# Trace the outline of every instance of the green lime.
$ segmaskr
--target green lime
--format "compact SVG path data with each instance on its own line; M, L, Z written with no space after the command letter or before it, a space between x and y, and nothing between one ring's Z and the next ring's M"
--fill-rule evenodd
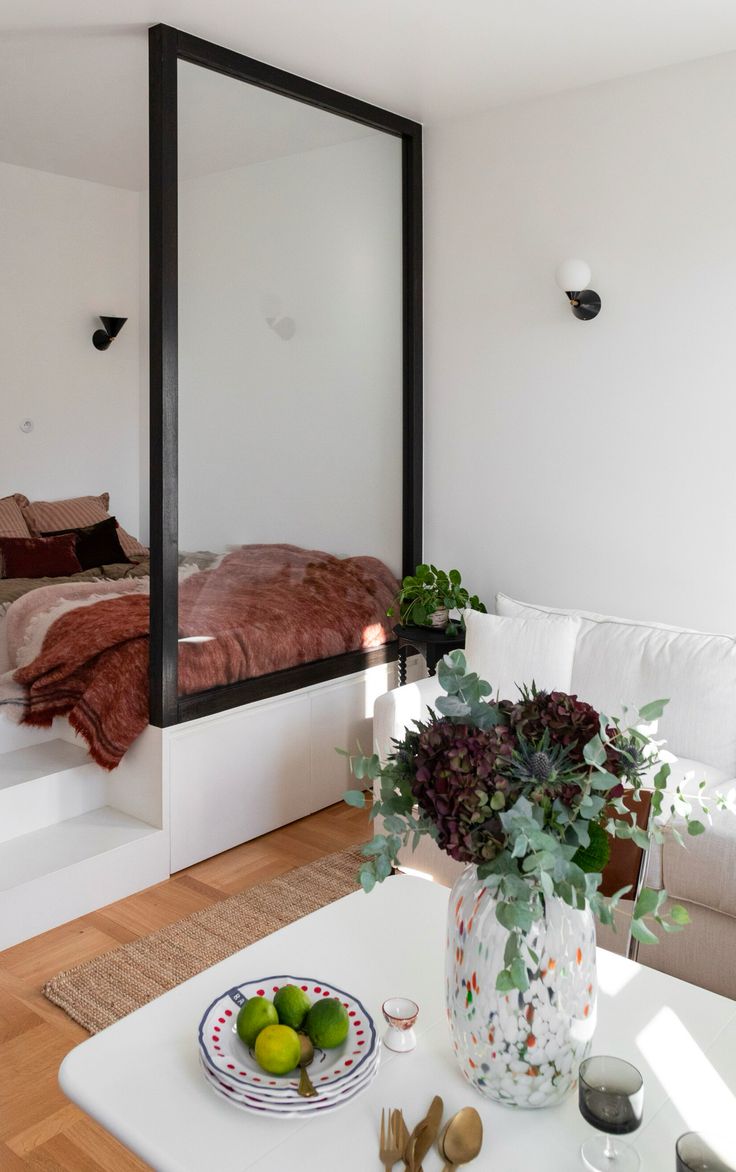
M303 990L293 985L287 985L279 989L274 998L273 1002L278 1014L279 1022L294 1029L299 1029L311 1007L311 1002Z
M349 1019L348 1014L342 1003L336 997L317 1001L310 1010L306 1018L305 1029L312 1043L322 1049L328 1049L340 1046L347 1036L349 1027Z
M239 1011L236 1023L237 1033L249 1048L253 1046L260 1032L267 1026L278 1024L278 1015L274 1004L265 997L254 997L247 1000Z
M284 1025L268 1025L258 1034L255 1044L255 1057L262 1069L270 1073L280 1075L287 1074L298 1066L300 1058L300 1046L299 1037L293 1029Z

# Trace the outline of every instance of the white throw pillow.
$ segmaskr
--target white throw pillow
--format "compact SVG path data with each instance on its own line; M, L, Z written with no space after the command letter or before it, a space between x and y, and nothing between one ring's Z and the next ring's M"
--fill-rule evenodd
M503 617L475 612L466 612L466 659L469 668L491 684L494 696L514 700L518 697L518 685L535 683L540 690L570 691L576 641L580 623L578 618L563 616L550 616L545 618Z

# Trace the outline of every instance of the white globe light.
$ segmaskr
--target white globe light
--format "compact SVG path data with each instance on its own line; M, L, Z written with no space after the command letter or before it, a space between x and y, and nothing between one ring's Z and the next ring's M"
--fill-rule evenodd
M556 271L556 281L561 290L568 292L578 292L589 288L591 277L591 269L587 263L578 259L567 259L560 264Z

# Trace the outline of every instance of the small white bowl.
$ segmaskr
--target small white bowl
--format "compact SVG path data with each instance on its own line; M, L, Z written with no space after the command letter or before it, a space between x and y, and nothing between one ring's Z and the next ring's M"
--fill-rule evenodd
M393 997L386 1000L382 1006L382 1011L389 1028L386 1032L383 1039L384 1045L389 1049L398 1053L411 1052L416 1046L416 1037L413 1027L416 1021L419 1011L418 1005L410 999L401 997Z

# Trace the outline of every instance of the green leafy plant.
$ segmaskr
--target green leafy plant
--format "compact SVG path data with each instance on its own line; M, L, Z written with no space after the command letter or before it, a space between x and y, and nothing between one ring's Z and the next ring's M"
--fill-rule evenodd
M679 785L668 792L669 764L659 761L659 745L638 726L658 719L668 701L658 700L638 710L632 727L602 715L573 695L521 687L518 701L491 699L491 686L466 668L464 653L454 650L438 666L438 680L444 692L426 718L407 731L385 764L375 755L350 758L353 775L366 786L379 784L369 817L382 816L383 830L364 846L360 880L366 893L391 874L403 846L415 847L426 834L456 860L477 865L478 873L497 898L496 918L510 932L504 966L496 979L499 990L526 989L525 934L543 913L545 900L558 897L576 909L590 908L603 923L614 926L614 911L629 885L608 898L599 891L612 839L632 839L644 852L665 835L661 814L677 815L691 835L703 834L713 806L736 812L736 795L705 797L702 783L696 797L688 797ZM637 941L657 943L657 931L678 932L689 920L685 908L668 902L667 891L642 888L635 901L631 930ZM651 817L646 831L637 824L636 805L645 789L651 792ZM358 808L367 802L363 788L346 792L345 802ZM682 845L682 834L673 826L668 829Z
M486 614L486 608L477 595L472 595L462 586L461 573L456 568L446 572L431 564L422 564L416 567L415 573L404 578L395 602L386 613L390 618L398 611L401 623L405 625L431 626L431 614L445 607L448 611L472 609ZM449 634L456 634L460 624L450 619L446 629Z

